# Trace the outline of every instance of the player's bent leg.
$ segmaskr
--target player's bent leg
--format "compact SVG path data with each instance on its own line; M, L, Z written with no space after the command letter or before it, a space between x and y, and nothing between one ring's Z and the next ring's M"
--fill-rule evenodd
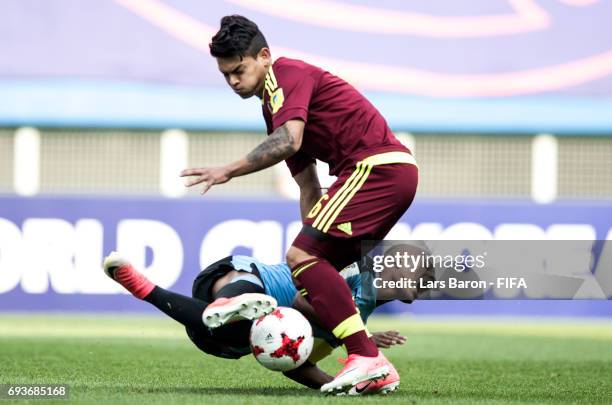
M205 309L202 315L202 319L205 325L211 328L216 328L229 323L244 320L253 320L270 313L277 307L277 303L276 299L268 295L259 293L248 293L230 298L218 298Z
M295 268L299 264L316 258L316 257L295 246L291 246L287 252L286 257L286 261L290 268Z
M350 290L345 281L335 268L325 259L314 257L295 264L296 260L292 253L306 251L300 247L293 246L288 255L287 259L293 262L292 275L306 290L310 302L324 326L343 342L347 349L349 356L346 364L342 371L330 382L321 387L322 392L330 394L345 394L359 383L378 380L386 377L389 373L388 362L369 338L362 320L355 307ZM297 241L303 240L298 236Z
M348 353L374 357L378 354L378 349L369 339L362 320L358 313L349 288L344 279L330 263L323 259L315 258L299 264L292 269L292 277L297 279L304 287L311 304L323 325L346 345Z
M136 297L150 303L170 317L188 328L201 333L205 328L202 322L201 316L208 302L169 291L155 285L133 267L128 260L122 257L117 252L113 252L105 258L103 266L105 273L111 278L123 286Z

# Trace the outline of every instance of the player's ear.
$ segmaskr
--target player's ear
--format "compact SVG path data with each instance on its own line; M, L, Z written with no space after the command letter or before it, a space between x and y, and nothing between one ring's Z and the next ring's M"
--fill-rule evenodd
M264 47L258 52L257 57L264 65L269 66L271 63L271 53L269 48L268 47Z

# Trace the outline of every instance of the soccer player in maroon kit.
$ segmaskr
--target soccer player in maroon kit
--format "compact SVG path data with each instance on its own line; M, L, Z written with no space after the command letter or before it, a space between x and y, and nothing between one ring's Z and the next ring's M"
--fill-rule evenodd
M213 185L225 183L232 178L261 170L285 160L300 189L300 204L303 227L287 253L286 259L291 268L294 281L324 324L346 347L348 355L345 365L333 381L320 388L322 392L335 394L359 392L373 385L399 382L399 376L393 366L371 341L353 302L349 288L337 271L362 257L360 246L362 240L381 240L409 207L415 195L418 181L418 169L411 152L395 138L383 117L367 99L348 83L326 71L302 61L282 57L273 61L267 42L255 23L241 16L223 16L220 29L210 44L210 51L230 87L242 98L260 97L269 136L244 158L223 167L204 167L184 170L180 176L194 176L185 184L189 186L204 183L203 194ZM315 158L328 163L331 174L339 177L323 196L315 168ZM225 302L210 305L223 308Z

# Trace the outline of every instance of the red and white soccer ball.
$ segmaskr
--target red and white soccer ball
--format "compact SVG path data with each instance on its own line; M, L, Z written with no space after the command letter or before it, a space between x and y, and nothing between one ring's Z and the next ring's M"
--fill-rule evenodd
M288 371L296 368L305 362L312 352L313 344L313 338L312 327L306 318L299 311L286 307L278 307L273 312L254 321L250 333L250 341L252 352L258 362L268 369L275 371Z

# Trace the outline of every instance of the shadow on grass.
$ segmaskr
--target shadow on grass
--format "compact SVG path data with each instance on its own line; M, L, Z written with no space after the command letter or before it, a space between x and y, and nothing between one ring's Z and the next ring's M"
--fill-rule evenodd
M294 396L309 397L320 396L321 394L318 390L305 388L279 387L271 388L263 387L259 388L251 387L248 388L242 387L152 387L139 390L129 390L132 391L137 391L154 394L185 394L208 395L217 395L221 396L226 395L230 396L241 395L245 395L252 396L256 395L263 396Z

